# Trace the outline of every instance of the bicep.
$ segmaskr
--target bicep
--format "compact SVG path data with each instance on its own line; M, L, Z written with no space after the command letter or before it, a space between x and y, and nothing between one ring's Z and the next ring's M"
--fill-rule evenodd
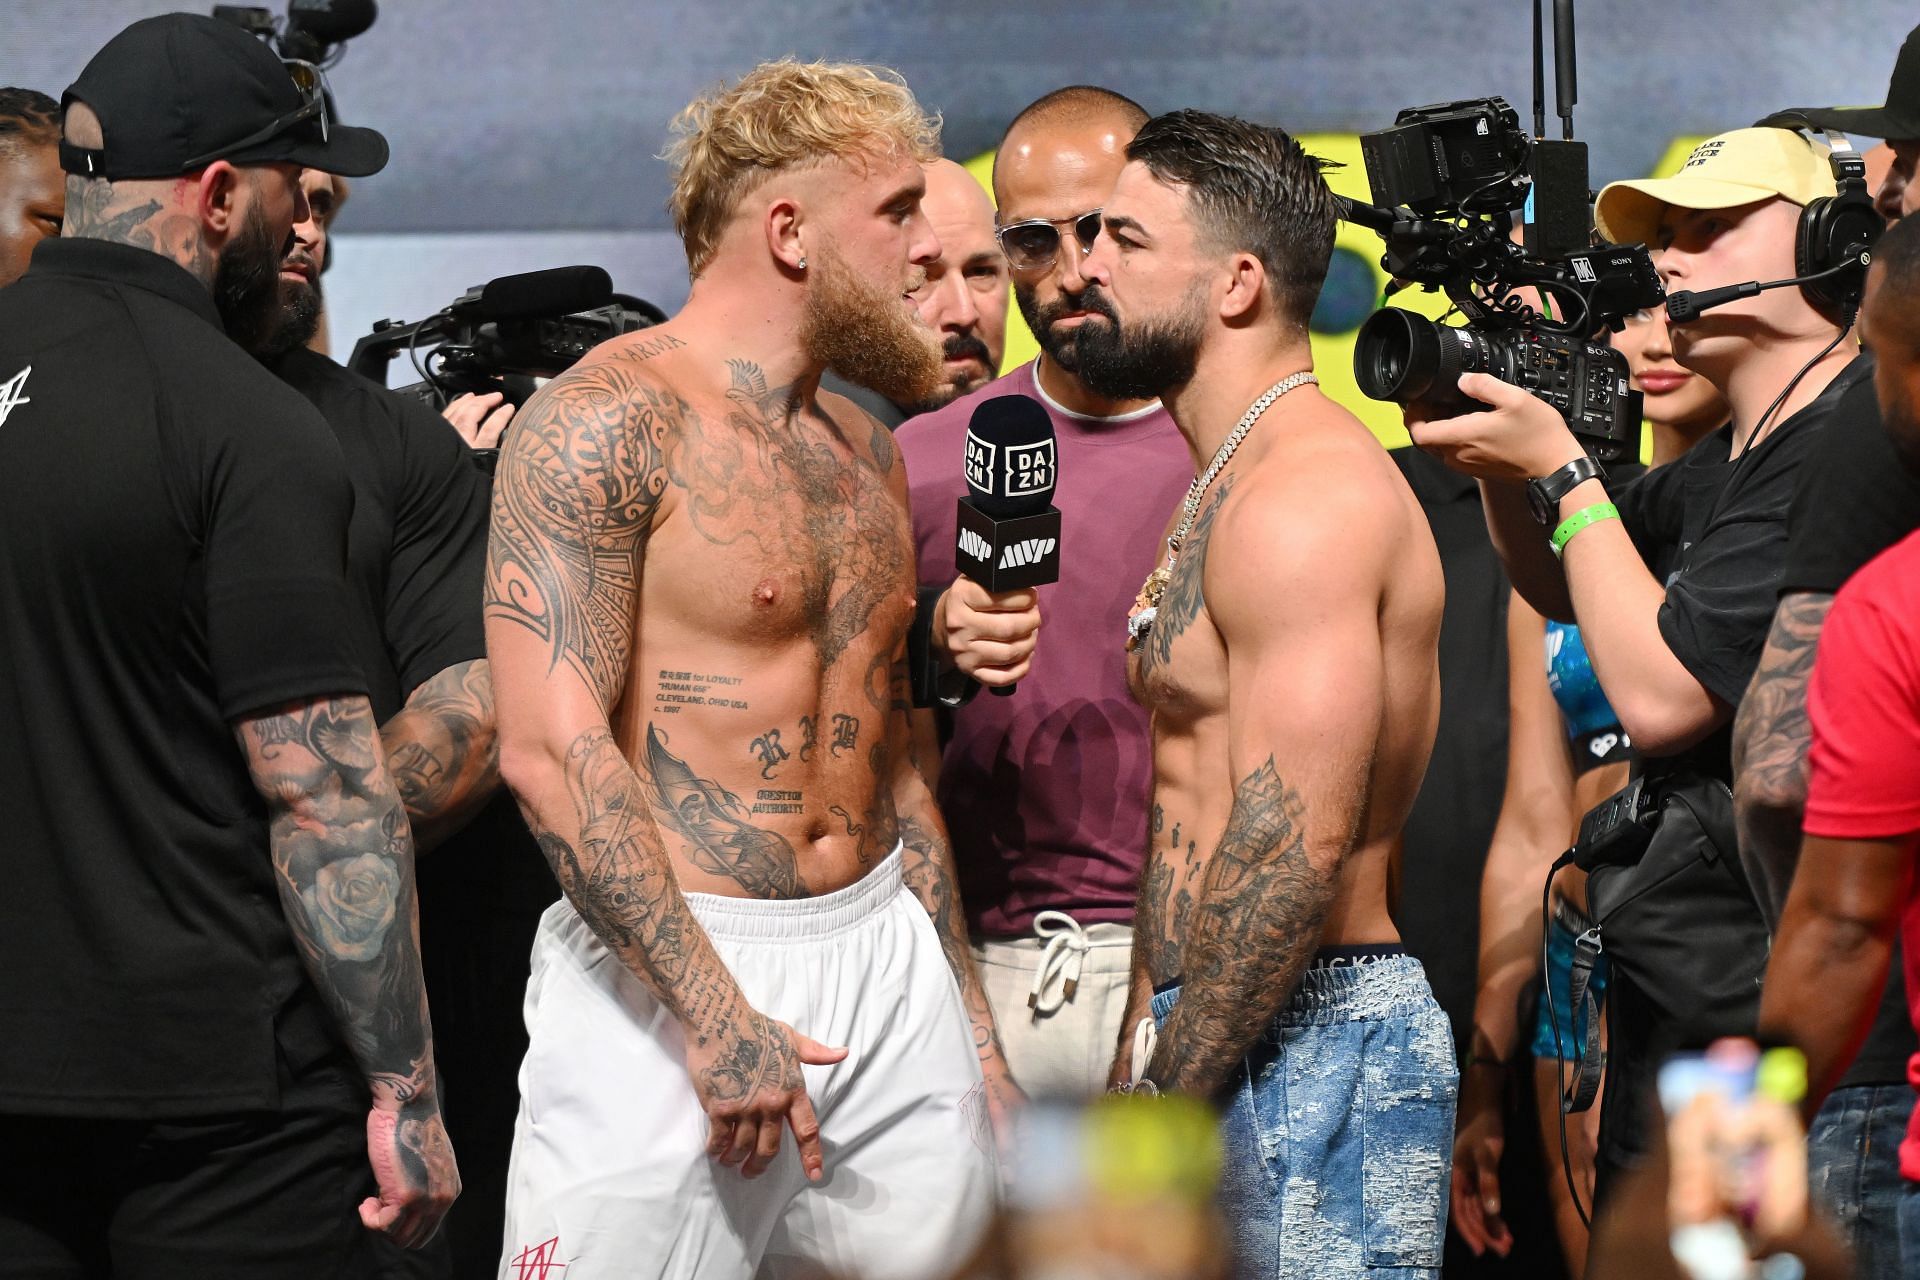
M1386 671L1376 598L1350 583L1298 581L1269 588L1266 604L1229 611L1222 633L1228 647L1228 747L1233 779L1240 784L1267 769L1305 805L1309 849L1345 854L1354 840L1385 718Z
M495 474L486 571L485 606L487 648L504 729L517 711L528 717L606 717L622 693L636 625L641 557L664 480L654 411L639 398L643 389L601 367L551 384L519 415Z
M1789 915L1807 911L1823 918L1851 923L1877 934L1890 935L1899 922L1909 891L1917 839L1914 835L1885 839L1836 839L1809 835L1804 840L1788 908Z

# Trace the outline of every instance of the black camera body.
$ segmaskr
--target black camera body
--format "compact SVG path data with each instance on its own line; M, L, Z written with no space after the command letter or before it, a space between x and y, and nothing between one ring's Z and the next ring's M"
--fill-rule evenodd
M1464 371L1488 372L1555 406L1588 453L1603 462L1620 461L1637 453L1642 415L1641 395L1630 387L1625 357L1596 339L1604 328L1618 330L1627 314L1660 305L1665 295L1646 246L1597 244L1558 254L1530 253L1512 240L1513 213L1551 193L1559 204L1585 203L1584 177L1574 178L1581 190L1549 193L1536 190L1535 141L1520 126L1518 114L1498 96L1402 110L1393 127L1361 138L1374 204L1341 200L1341 217L1380 233L1386 245L1381 264L1400 288L1410 283L1445 291L1467 324L1445 326L1403 309L1385 307L1363 324L1355 346L1355 380L1368 397L1405 404L1416 399L1443 414L1481 407L1458 392L1455 381ZM1547 305L1538 308L1517 293L1534 288Z
M517 407L531 397L540 379L563 373L600 342L663 322L665 314L643 299L613 292L607 272L597 267L583 266L552 269L499 278L470 290L431 317L412 323L384 319L356 343L347 367L384 385L388 363L405 352L424 380L395 390L418 397L437 410L461 394L501 392Z
M405 394L414 394L437 409L460 394L504 391L511 404L522 405L538 386L535 380L561 373L603 341L659 322L618 302L566 315L456 325L435 352L431 380L396 389Z

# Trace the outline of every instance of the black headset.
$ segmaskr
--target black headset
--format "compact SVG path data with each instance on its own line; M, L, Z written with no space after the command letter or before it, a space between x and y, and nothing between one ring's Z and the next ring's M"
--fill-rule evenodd
M1863 297L1871 249L1886 227L1866 183L1865 163L1844 135L1823 129L1829 146L1828 159L1837 188L1835 196L1814 198L1805 205L1798 222L1795 246L1796 275L1823 277L1801 285L1804 295L1815 305L1850 313L1857 309Z

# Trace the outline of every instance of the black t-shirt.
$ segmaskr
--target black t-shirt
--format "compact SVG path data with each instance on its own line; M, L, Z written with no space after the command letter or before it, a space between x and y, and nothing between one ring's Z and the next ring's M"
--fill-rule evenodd
M279 1093L276 1029L318 1007L276 895L264 806L252 786L231 722L264 708L367 688L338 621L347 609L344 562L352 495L338 444L315 411L226 338L207 290L173 262L128 245L57 239L41 245L26 276L0 294L0 815L7 883L0 906L0 1112L151 1117L273 1106Z
M1841 399L1819 447L1802 470L1789 517L1789 550L1780 592L1835 593L1861 566L1920 526L1920 476L1903 461L1884 428L1871 378L1862 376ZM1870 354L1851 365L1871 372Z
M452 427L423 403L395 393L304 347L267 362L270 369L320 410L343 450L355 497L347 551L351 608L344 621L367 682L375 718L384 723L419 685L450 666L485 657L481 612L488 509L487 480Z
M1813 400L1738 458L1730 460L1732 428L1728 425L1702 439L1679 460L1620 486L1613 499L1638 551L1668 588L1657 618L1661 635L1676 657L1710 693L1731 706L1738 706L1754 673L1769 632L1787 553L1788 514L1803 465L1812 456L1843 396L1872 370L1856 359ZM1731 729L1728 724L1680 756L1648 761L1648 772L1691 770L1731 782Z
M1817 449L1804 466L1789 516L1789 547L1780 592L1835 593L1861 566L1920 526L1920 477L1904 462L1884 428L1871 378L1863 378L1844 393ZM1903 964L1897 950L1871 1033L1842 1080L1843 1085L1905 1082L1907 1060L1919 1048L1906 1002ZM1855 363L1871 370L1871 355Z

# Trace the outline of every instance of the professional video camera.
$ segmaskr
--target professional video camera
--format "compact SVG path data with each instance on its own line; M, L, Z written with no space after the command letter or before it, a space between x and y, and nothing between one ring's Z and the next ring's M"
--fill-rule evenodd
M377 18L376 0L290 0L285 21L278 23L267 8L232 5L215 5L213 17L231 22L269 42L283 59L306 61L320 66L336 60L345 42L367 31Z
M1630 389L1624 356L1594 339L1603 326L1617 331L1628 314L1660 304L1665 295L1646 246L1596 243L1593 238L1584 144L1572 141L1573 70L1571 0L1556 0L1557 78L1565 141L1544 141L1543 71L1539 0L1535 0L1535 130L1529 137L1513 108L1499 96L1405 109L1389 129L1362 136L1360 144L1375 204L1340 199L1340 217L1380 233L1386 243L1382 266L1396 283L1443 289L1467 324L1448 327L1401 308L1383 307L1363 324L1355 345L1355 375L1360 389L1372 398L1465 412L1475 406L1455 388L1461 373L1481 370L1527 390L1557 409L1588 452L1603 463L1631 457L1639 446L1641 394ZM1532 202L1536 217L1525 248L1512 241L1513 216ZM1546 306L1534 307L1518 291L1535 289Z
M573 266L502 277L471 289L438 313L415 323L381 319L355 346L347 367L384 385L388 363L405 350L424 381L396 390L415 395L437 409L461 394L502 391L513 405L522 405L535 391L536 379L550 377L569 368L589 350L607 339L663 322L665 314L642 299L613 293L608 272L596 266Z

